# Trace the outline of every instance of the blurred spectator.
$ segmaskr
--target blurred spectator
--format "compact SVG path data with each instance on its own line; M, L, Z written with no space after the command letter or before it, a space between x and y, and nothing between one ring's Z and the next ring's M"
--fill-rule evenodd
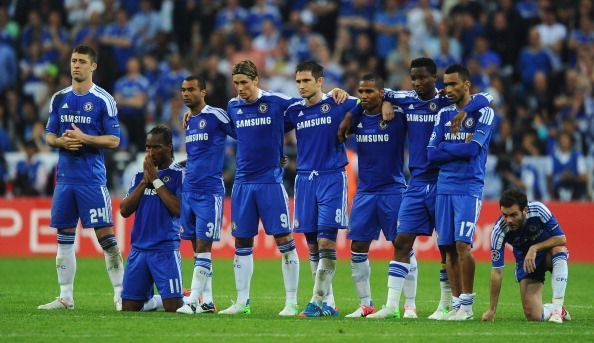
M251 7L246 21L247 28L251 35L255 37L261 34L264 30L263 26L265 22L269 21L273 27L280 28L281 24L281 16L278 8L269 4L267 0L256 0L254 6Z
M253 44L254 49L267 53L269 53L277 48L278 43L280 39L280 33L277 28L274 22L270 19L264 19L261 25L261 30L259 35L254 39Z
M144 151L145 141L146 111L146 105L149 94L149 82L140 72L140 61L135 57L128 59L127 68L127 73L123 77L116 81L114 89L114 97L116 101L118 109L118 116L121 123L125 125L129 138L132 153L140 152Z
M496 169L501 176L503 183L503 189L515 188L527 193L528 199L542 199L545 191L539 182L539 172L536 167L526 162L524 151L520 148L516 148L511 155L502 155L498 162Z
M229 98L227 80L226 76L217 70L220 59L216 54L211 54L203 64L202 72L200 74L205 81L206 91L207 94L206 99L209 104L213 106L226 109Z
M19 196L36 196L45 195L46 184L48 179L48 173L42 161L38 157L38 148L36 143L30 140L24 143L25 159L17 162L15 173L13 179L14 195Z
M133 42L135 50L142 54L143 53L153 50L157 45L157 35L162 28L162 22L158 12L153 7L151 0L139 0L139 11L134 14L130 19L128 26L134 38Z
M191 74L190 72L184 68L180 54L174 53L169 58L168 63L163 63L161 76L158 82L157 99L158 99L156 116L157 121L168 122L172 115L177 115L177 113L171 113L171 101L179 92L179 86L182 82L184 78Z
M501 59L498 53L490 49L489 42L485 36L477 36L475 40L474 49L471 57L477 60L480 66L485 74L492 75L498 72L501 64Z
M397 45L399 33L406 28L407 18L403 11L399 10L398 1L396 0L387 0L381 9L376 12L373 22L373 26L375 33L375 50L378 57L383 61L386 59L392 47Z
M414 57L412 56L409 48L410 46L410 35L408 30L404 30L399 34L398 45L392 50L391 50L385 63L385 67L388 77L386 81L386 85L388 88L399 89L403 80L408 78L410 63Z
M592 21L592 18L587 15L581 15L579 19L579 24L578 28L574 29L570 34L568 42L568 47L570 51L569 62L569 66L575 66L577 59L578 51L582 49L586 49L594 44L594 25Z
M558 71L561 67L561 51L563 47L564 40L567 34L567 30L564 25L557 21L555 10L550 7L541 10L542 14L541 23L535 27L539 34L541 46L546 50L550 57L553 69Z
M128 59L133 55L133 51L132 47L135 39L134 33L129 25L128 15L124 9L119 9L116 14L116 21L106 26L99 39L100 43L110 48L112 54L117 68L118 75L122 75L125 71ZM103 65L107 64L105 60L102 64Z
M341 0L340 2L338 19L337 23L340 30L343 28L348 29L352 37L356 37L362 34L366 34L370 31L374 15L374 5L372 1L364 0Z
M248 17L249 13L247 10L239 5L239 1L235 0L226 0L226 5L217 12L214 29L217 30L222 30L225 32L231 32L233 25L233 21L239 20L245 23Z
M5 90L9 87L15 86L17 81L18 73L18 65L16 55L14 50L11 45L4 42L0 42L0 94L3 94Z
M500 56L502 69L499 71L506 75L511 75L513 71L513 67L517 60L520 44L518 34L509 24L504 12L498 11L493 16L487 29L487 35L488 41L494 52Z
M47 30L51 38L51 43L45 49L45 53L44 57L49 61L53 63L69 61L71 49L70 44L70 34L62 24L62 18L60 12L56 10L52 10L49 14Z
M411 35L409 40L412 42L426 42L430 39L434 32L437 32L437 26L442 20L442 16L440 12L430 6L429 0L419 0L419 6L410 10L407 14L407 27ZM422 54L422 44L411 45L411 54L415 57Z
M41 46L38 41L33 41L28 47L25 57L20 61L20 68L23 94L33 98L36 104L39 105L43 99L45 99L49 90L46 78L48 73L52 67L51 62L42 56Z
M574 200L582 200L586 195L586 189L587 178L585 162L582 154L575 148L572 135L568 132L562 132L558 138L557 145L554 151L550 156L550 172L549 177L550 188L554 199L565 201Z
M547 75L551 72L552 68L550 57L541 46L539 32L534 28L529 30L528 45L522 49L518 62L517 70L521 77L522 84L525 90L531 90L535 74L540 71Z

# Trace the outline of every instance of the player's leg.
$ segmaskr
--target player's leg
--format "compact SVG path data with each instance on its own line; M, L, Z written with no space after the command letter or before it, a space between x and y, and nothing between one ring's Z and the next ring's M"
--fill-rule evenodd
M259 216L255 196L258 190L253 184L241 184L235 183L233 187L232 196L232 234L235 238L234 274L237 293L237 297L236 302L226 309L218 312L220 314L250 314L251 310L249 302L250 286L254 268L253 257L253 239L258 233Z
M334 307L323 301L328 296L336 270L336 245L337 229L325 228L320 228L318 232L318 243L320 260L316 274L316 278L314 284L314 288L313 292L315 304L322 309L322 316L338 316L338 312Z
M409 253L409 257L410 263L409 272L405 278L403 290L404 298L405 296L403 318L417 318L416 309L416 296L418 276L418 265L417 261L416 256L412 248Z
M567 248L564 246L559 246L551 249L550 253L547 257L547 261L548 265L552 271L551 283L553 296L552 300L553 312L550 321L559 322L558 318L563 318L563 308L565 292L568 280L568 265L567 263L569 254Z
M435 312L428 317L428 319L437 320L441 320L445 319L445 315L449 312L450 305L452 300L452 291L446 268L446 253L444 247L439 247L441 262L441 267L439 275L440 285L440 300L437 308Z
M75 237L76 227L78 220L78 209L76 205L74 193L71 186L62 184L58 184L55 189L52 202L50 227L57 228L57 243L56 266L57 276L60 289L60 296L52 302L38 306L38 309L50 310L59 309L74 309L73 290L74 279L76 274Z
M520 281L520 292L521 298L524 314L527 320L532 321L541 321L543 317L543 306L542 302L543 284L541 281L528 278L525 278Z
M471 196L465 196L455 195L451 197L454 210L454 236L460 269L460 283L461 287L460 302L461 306L456 315L456 320L465 320L473 318L473 306L475 294L473 292L475 268L475 261L471 251L474 235L476 221L480 212L481 204L481 200Z
M368 257L369 249L372 240L377 240L381 229L378 214L379 212L378 203L381 199L380 195L357 193L354 198L349 231L347 237L351 242L351 274L355 289L360 301L359 307L353 312L345 316L348 318L357 318L364 317L375 312L372 299L370 285L370 276L371 270Z
M122 256L114 233L112 210L111 199L106 186L84 186L78 185L75 193L78 209L82 224L84 228L94 228L96 236L100 245L103 249L107 272L114 290L114 303L117 310L121 310L121 295L124 269Z
M176 312L183 304L183 282L181 268L181 256L179 250L145 253L147 256L147 266L154 281L156 287L162 300L164 310L167 312Z
M293 316L299 314L297 299L297 295L299 275L299 258L297 253L293 236L290 234L283 234L275 235L275 240L281 255L281 266L286 296L284 308L278 314L282 316Z
M181 237L185 239L192 238L194 250L194 267L191 286L191 293L186 302L177 312L186 314L201 313L211 313L215 311L215 307L212 300L199 304L199 295L203 293L208 283L208 280L212 278L212 257L211 250L213 241L218 241L220 237L223 208L223 197L218 195L206 196L189 194L184 196L185 204L182 205L182 215L184 227L194 227L188 232L184 231ZM191 237L187 234L193 234Z
M258 191L256 195L257 205L266 234L274 236L278 248L281 254L281 267L286 295L284 308L278 313L282 316L292 316L298 314L297 301L297 294L300 266L295 243L291 230L290 220L289 219L288 196L284 187L282 184L267 184L263 185L258 185Z

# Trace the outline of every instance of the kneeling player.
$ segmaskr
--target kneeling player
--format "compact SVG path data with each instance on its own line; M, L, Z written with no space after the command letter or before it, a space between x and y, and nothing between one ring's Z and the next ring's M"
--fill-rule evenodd
M174 312L183 305L182 298L182 283L179 230L178 219L180 212L180 197L183 175L182 170L172 165L173 156L172 135L171 130L164 126L157 126L148 133L146 143L146 154L142 171L138 172L134 178L128 194L121 204L120 211L123 217L127 217L136 212L131 239L132 249L128 258L123 282L122 307L123 311L141 311L154 310L162 305L167 312ZM153 297L153 283L157 288L160 295Z
M520 291L524 313L527 320L534 321L546 320L560 324L565 320L570 320L570 316L563 307L564 296L568 277L566 238L556 219L545 205L539 202L528 202L525 194L520 191L511 189L504 192L500 200L500 207L502 214L496 223L492 233L491 243L493 268L491 272L490 283L490 308L482 315L482 321L494 321L502 282L503 272L505 243L511 244L516 260L516 277L520 285ZM543 285L547 269L552 272L552 287L553 295L552 306L542 305Z

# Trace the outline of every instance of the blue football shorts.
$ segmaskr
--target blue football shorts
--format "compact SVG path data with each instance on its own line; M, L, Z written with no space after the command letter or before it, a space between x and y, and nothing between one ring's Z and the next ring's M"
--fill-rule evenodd
M122 298L127 300L140 301L148 301L153 295L153 285L156 285L158 292L163 299L176 298L182 298L183 286L181 268L181 258L179 250L163 251L144 251L132 249L128 258L125 270L123 284Z
M409 186L404 193L398 216L398 227L397 232L424 236L431 236L435 228L435 212L436 190L436 184L430 183L431 184Z
M395 240L399 209L401 205L402 198L402 194L381 194L357 193L354 198L353 205L350 218L349 231L347 236L349 240L368 242L379 239L380 231L383 233L386 240L391 241Z
M231 199L232 235L238 238L250 238L258 235L259 220L261 219L266 234L271 235L279 235L291 233L288 204L288 196L283 185L275 183L267 184L235 183L233 187Z
M438 238L438 245L443 246L452 245L456 242L463 242L468 244L472 244L474 237L475 229L481 207L481 199L468 195L460 195L438 194L436 198L436 226Z
M325 172L315 172L299 173L295 179L294 210L294 218L293 223L294 231L303 233L312 232L316 232L320 230L343 228L348 226L348 208L347 176L345 171L334 171L326 173Z
M220 237L223 217L224 200L222 195L208 195L196 194L189 192L183 192L181 202L181 217L182 231L180 235L182 239L189 240L193 240L198 239L208 241L219 241Z
M75 228L80 217L83 228L97 228L113 226L111 198L105 185L91 185L69 184L58 183L55 188L52 201L50 227L60 229Z

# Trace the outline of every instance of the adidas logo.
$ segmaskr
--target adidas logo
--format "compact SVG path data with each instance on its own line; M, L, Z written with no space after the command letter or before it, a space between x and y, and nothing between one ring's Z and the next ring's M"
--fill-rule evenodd
M64 109L68 109L69 108L67 103L63 103L65 104L61 107Z
M357 126L357 128L363 128L362 122L361 124L360 122Z
M410 104L408 108L409 109L414 109L414 105L412 104Z
M449 127L447 126L451 126L451 122L449 120L447 123L446 122L444 126Z
M301 110L298 115L298 117L300 117L304 115L304 114Z
M237 114L243 114L243 112L240 108L237 112Z

